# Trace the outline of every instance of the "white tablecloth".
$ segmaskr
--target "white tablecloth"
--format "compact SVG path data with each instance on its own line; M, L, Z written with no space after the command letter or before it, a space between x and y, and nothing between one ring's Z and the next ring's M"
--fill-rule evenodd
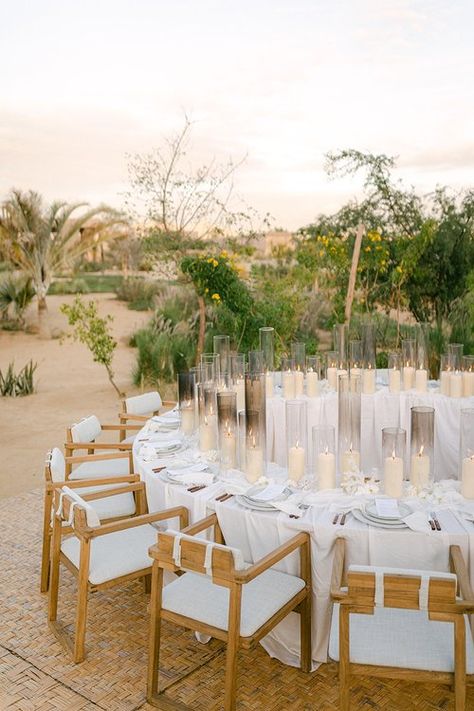
M425 394L408 391L397 394L391 394L386 386L379 385L375 395L361 395L361 465L365 474L370 474L374 468L380 473L382 466L382 429L386 427L401 427L407 431L407 457L409 455L411 407L421 405L435 407L434 474L436 480L451 478L458 478L459 462L460 420L461 409L474 407L474 397L466 398L452 398L442 395L432 388ZM286 466L285 401L281 395L277 394L267 400L267 446L270 459L282 466ZM302 396L307 401L308 411L308 445L311 453L311 438L312 426L320 424L330 424L336 428L336 445L337 443L337 394L332 390L312 399Z
M233 498L223 503L215 502L216 496L226 491L225 483L221 480L195 493L187 492L187 487L166 483L152 470L159 462L144 462L138 454L140 443L134 446L135 466L146 485L149 509L153 512L170 506L183 505L189 508L191 523L215 510L227 544L242 549L245 560L253 562L274 549L300 531L308 531L311 537L312 557L313 608L312 623L312 648L313 668L326 661L331 615L330 589L334 544L339 535L347 540L347 563L428 569L448 571L449 544L459 544L470 571L471 581L474 585L474 524L462 521L449 511L438 511L443 531L428 534L405 530L391 531L370 527L349 515L345 526L331 524L340 494L336 494L332 504L313 505L296 520L281 512L262 513L244 508ZM261 641L269 654L289 665L299 666L299 620L296 613L292 613ZM283 571L298 574L298 555L293 554L276 567Z

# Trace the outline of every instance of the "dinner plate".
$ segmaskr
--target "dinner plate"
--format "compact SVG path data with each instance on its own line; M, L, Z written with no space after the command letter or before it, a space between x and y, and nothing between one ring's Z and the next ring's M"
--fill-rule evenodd
M257 511L264 512L278 512L279 510L272 506L261 506L252 500L247 499L244 495L236 495L236 501L246 508Z
M398 508L401 516L383 516L378 514L376 504L375 502L371 502L365 506L365 510L364 513L370 518L384 522L396 521L399 522L403 518L411 514L412 510L405 504L401 503L398 504Z
M351 511L351 512L354 517L361 522L371 526L382 528L388 530L397 530L406 529L409 527L403 522L397 523L388 523L380 521L373 520L365 516L363 512L359 509L355 509Z

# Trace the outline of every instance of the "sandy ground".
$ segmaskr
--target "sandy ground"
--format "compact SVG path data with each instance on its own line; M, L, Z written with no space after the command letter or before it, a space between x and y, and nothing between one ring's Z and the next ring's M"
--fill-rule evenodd
M38 363L35 380L37 391L34 395L20 398L0 397L0 498L27 491L42 484L45 454L53 446L63 447L66 426L89 414L96 414L103 423L117 422L118 398L108 379L104 368L94 362L86 346L67 340L62 344L59 339L42 340L37 336L21 332L9 333L0 330L0 368L5 368L11 360L19 370L31 358ZM90 297L97 301L101 315L109 314L115 318L112 327L118 343L114 359L114 369L118 386L129 395L138 392L132 384L131 375L135 360L135 350L127 345L130 335L150 318L149 313L130 310L112 294L95 294ZM60 304L73 301L74 296L49 296L48 301L49 318L53 332L68 331L66 318L59 312ZM33 322L37 317L33 307L27 318Z

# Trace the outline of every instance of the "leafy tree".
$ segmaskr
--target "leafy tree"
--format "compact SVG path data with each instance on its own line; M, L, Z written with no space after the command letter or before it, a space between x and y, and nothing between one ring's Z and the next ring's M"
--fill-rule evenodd
M109 324L113 321L113 317L109 315L103 318L99 316L96 302L90 300L87 304L77 295L72 305L64 304L60 307L61 312L67 316L69 325L73 327L73 339L87 346L91 353L94 361L104 366L109 380L119 397L125 397L114 381L114 373L112 367L113 357L117 344L110 332Z
M89 209L78 216L74 214L81 208L85 207L85 203L68 204L64 202L55 202L47 206L40 195L33 191L23 192L14 189L3 204L0 219L0 243L2 251L10 263L32 279L37 298L39 312L46 310L46 296L55 272L66 267L96 244L111 238L110 227L124 220L115 212L105 206ZM83 239L81 232L93 217L101 217L101 221L95 234L87 233Z

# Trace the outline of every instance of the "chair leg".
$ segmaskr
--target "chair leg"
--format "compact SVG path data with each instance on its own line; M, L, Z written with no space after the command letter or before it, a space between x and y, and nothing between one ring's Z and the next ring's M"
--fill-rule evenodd
M301 605L300 616L300 662L302 671L308 673L311 671L312 648L311 629L311 591L309 591L307 596Z
M42 558L41 567L40 590L43 594L48 591L50 570L51 540L51 525L52 503L52 492L46 490L44 500L43 534L42 543Z
M350 711L350 664L349 619L349 610L341 604L340 608L339 629L339 673L340 695L340 711Z
M74 645L74 662L78 663L83 661L85 657L85 637L87 616L89 564L90 556L90 541L81 539L81 547L79 571L78 582L78 596L76 616L75 636Z
M239 645L240 631L241 601L242 585L234 585L230 590L228 629L226 659L225 687L224 702L224 711L235 711L236 702L237 676L237 660Z
M466 645L464 616L458 615L455 621L454 628L455 661L454 680L455 711L465 711L466 695Z
M60 573L60 557L61 535L61 522L55 519L53 526L53 531L51 545L51 553L50 576L49 586L48 609L48 617L49 621L56 621L57 617L58 596Z
M163 570L156 561L153 563L150 608L150 626L149 653L147 677L147 699L151 704L158 695L159 659L160 651L161 629L161 609L163 574Z
M150 594L151 590L151 575L147 575L142 578L143 582L143 585L145 594Z

